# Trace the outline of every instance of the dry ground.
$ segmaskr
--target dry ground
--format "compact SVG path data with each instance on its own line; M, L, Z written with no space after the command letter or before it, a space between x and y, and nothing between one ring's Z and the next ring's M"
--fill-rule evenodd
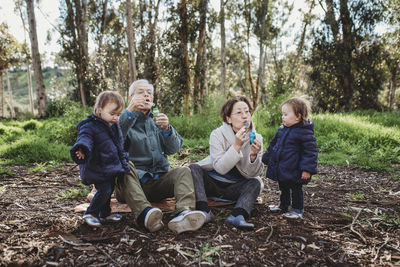
M6 168L16 174L0 176L0 266L140 266L204 266L208 265L229 266L400 266L400 170L394 173L369 172L352 167L320 166L320 175L305 188L305 212L303 221L288 221L278 214L270 213L267 208L268 204L277 203L279 192L274 182L265 180L265 188L262 194L264 204L256 205L251 221L256 225L255 231L240 231L223 223L232 206L213 208L213 212L217 215L217 220L203 227L197 232L175 235L166 228L156 233L149 233L142 229L136 227L130 214L125 215L122 222L105 226L94 231L82 222L82 214L74 213L73 207L86 201L85 196L74 199L55 199L62 192L72 188L78 188L79 178L78 169L71 164L67 164L54 170L38 173L27 170L30 166L15 166ZM164 224L171 218L171 214L165 214Z

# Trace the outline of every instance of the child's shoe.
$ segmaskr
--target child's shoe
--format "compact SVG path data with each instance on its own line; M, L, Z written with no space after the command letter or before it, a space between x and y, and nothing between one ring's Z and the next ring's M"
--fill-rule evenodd
M99 219L94 216L90 214L85 214L83 217L83 218L88 225L92 227L101 227L101 223Z
M283 214L284 217L290 219L302 219L302 215L303 214L299 213L293 211L289 211L291 212L287 212Z
M107 222L117 222L121 221L122 217L122 215L120 214L112 214L106 217L101 219L102 221Z
M271 212L279 212L283 210L278 206L274 205L269 205L268 207Z
M215 218L215 217L211 210L209 211L210 212L202 211L206 217L205 222L203 223L208 223L214 220Z
M239 229L248 230L253 230L254 228L254 224L246 222L242 214L237 216L230 215L226 220L225 222L226 224L230 224L234 226Z
M206 220L206 215L202 211L194 210L195 211L189 210L183 210L174 217L168 224L168 228L177 234L188 231L193 231L197 230L202 227Z

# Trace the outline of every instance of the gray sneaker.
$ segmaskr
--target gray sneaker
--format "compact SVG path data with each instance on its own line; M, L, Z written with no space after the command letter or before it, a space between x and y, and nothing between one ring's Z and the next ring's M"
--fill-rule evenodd
M179 234L183 232L191 231L195 231L202 227L206 220L206 216L202 211L194 210L196 211L189 210L185 210L181 212L171 220L168 224L168 228L177 234Z
M205 222L206 223L208 223L214 220L215 219L215 215L213 214L211 210L209 211L210 212L202 211L206 217Z
M162 211L158 208L151 208L147 213L144 220L144 225L146 229L150 232L154 232L160 230L164 225L162 221L162 215L163 217Z

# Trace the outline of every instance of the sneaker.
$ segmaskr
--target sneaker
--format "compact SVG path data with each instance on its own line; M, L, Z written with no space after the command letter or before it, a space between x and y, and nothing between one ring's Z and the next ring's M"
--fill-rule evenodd
M101 227L101 223L99 219L94 216L90 214L85 214L83 217L83 218L88 225L92 227Z
M293 211L289 212L287 212L283 214L284 217L290 219L302 219L302 215L301 213L297 213Z
M206 215L202 211L194 210L196 211L188 210L183 210L168 223L168 228L177 234L188 231L193 231L197 230L202 227L206 220Z
M208 223L214 220L215 218L215 217L211 210L209 212L203 211L202 210L203 214L207 217L206 218L204 223Z
M269 205L268 207L271 212L280 212L282 210L279 206L273 205Z
M101 221L108 222L117 222L121 221L121 220L123 216L120 214L112 214L104 218L101 218Z
M163 217L162 211L158 208L152 208L148 210L145 216L144 223L145 228L150 232L154 232L160 230L164 225L162 221L162 215Z
M230 224L234 226L239 229L248 230L253 230L254 228L254 224L246 222L242 214L237 216L230 215L226 220L225 222L226 224Z

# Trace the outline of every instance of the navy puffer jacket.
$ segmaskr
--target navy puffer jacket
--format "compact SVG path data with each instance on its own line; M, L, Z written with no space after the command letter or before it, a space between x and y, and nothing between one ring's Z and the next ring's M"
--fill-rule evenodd
M78 137L75 145L71 148L70 152L72 159L80 166L80 174L83 184L94 184L112 181L118 174L127 172L129 171L128 160L128 153L124 152L123 139L121 129L119 124L115 124L110 127L108 123L93 114L77 124L76 128L78 132ZM78 149L81 149L85 155L84 159L78 159L75 153Z
M317 173L317 161L318 155L316 143L316 139L314 135L314 126L312 120L306 120L308 121L298 123L289 127L281 126L270 143L268 148L264 154L262 159L263 163L268 165L267 173L267 177L273 180L281 182L291 181L293 182L306 184L312 179L302 180L301 177L302 171L308 171L311 175Z

